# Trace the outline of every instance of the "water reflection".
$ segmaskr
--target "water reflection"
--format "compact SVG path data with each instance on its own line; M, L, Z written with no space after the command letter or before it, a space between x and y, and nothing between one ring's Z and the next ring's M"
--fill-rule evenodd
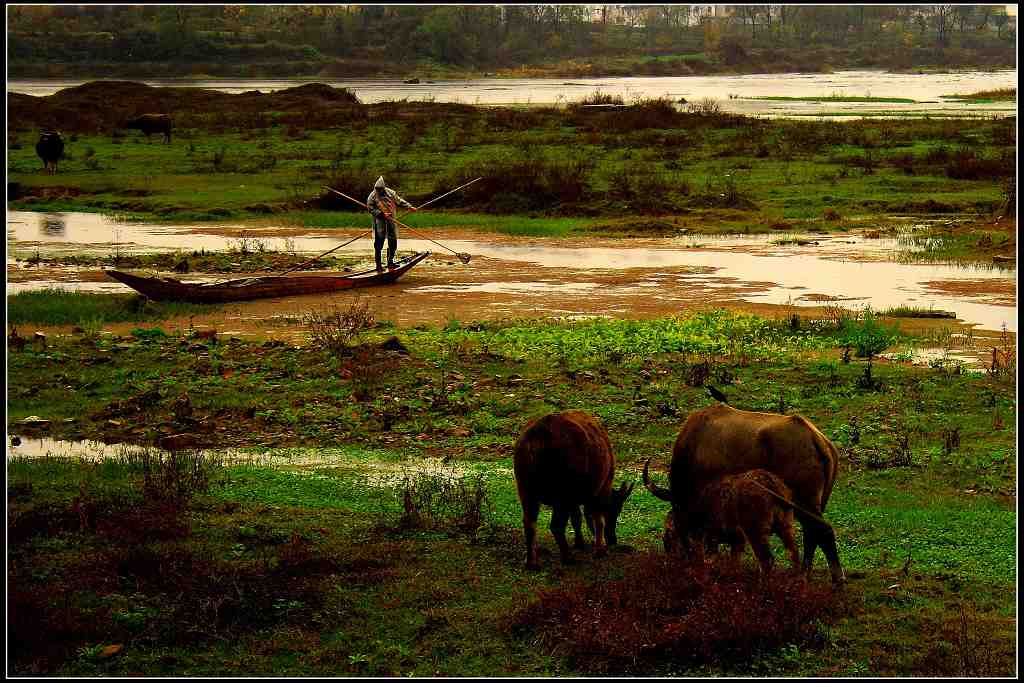
M45 237L65 237L67 232L67 226L63 215L55 213L47 213L40 216L39 226L41 235Z

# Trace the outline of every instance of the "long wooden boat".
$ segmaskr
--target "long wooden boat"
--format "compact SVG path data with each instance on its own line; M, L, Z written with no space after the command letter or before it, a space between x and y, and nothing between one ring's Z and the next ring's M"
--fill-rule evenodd
M374 269L343 276L331 275L270 276L243 278L216 283L190 283L167 277L145 277L115 270L105 271L108 276L130 287L153 300L172 301L183 301L195 303L219 303L254 299L330 292L353 288L391 284L432 253L421 252L396 261L394 268L380 272Z

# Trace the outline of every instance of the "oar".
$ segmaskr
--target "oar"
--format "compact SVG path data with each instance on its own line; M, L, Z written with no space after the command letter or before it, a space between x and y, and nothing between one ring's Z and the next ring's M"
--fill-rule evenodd
M482 176L468 182L456 188L425 203L416 208L417 211L430 204L441 199L482 179Z
M352 239L325 252L292 268L279 273L278 276L282 276L299 269L318 260L323 257L353 242L363 236L361 233Z
M449 251L454 254L465 264L469 263L471 258L471 254L456 252L448 247L434 240L419 233L393 217L394 222L398 225L408 230L414 234L435 244ZM324 188L350 200L369 210L369 207L363 202L333 188L324 186Z

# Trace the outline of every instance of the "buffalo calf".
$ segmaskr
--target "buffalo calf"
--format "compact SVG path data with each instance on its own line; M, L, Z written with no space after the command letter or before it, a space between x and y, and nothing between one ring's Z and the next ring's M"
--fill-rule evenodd
M748 540L765 576L770 573L774 560L769 543L770 536L774 532L782 541L795 570L800 568L800 560L793 527L794 515L792 503L792 493L779 477L764 469L755 469L741 474L724 476L707 483L694 501L683 510L668 513L665 525L664 545L667 552L680 552L683 542L702 563L706 547L717 553L719 543L730 544L734 560L740 558ZM685 514L689 538L681 538L674 520L674 514Z
M633 488L624 484L617 490L612 488L615 466L615 461L607 431L597 419L583 411L565 411L544 416L529 423L515 444L514 455L514 470L518 494L523 508L523 520L528 569L539 569L536 535L536 524L541 503L553 508L550 529L558 545L563 564L571 564L573 560L565 535L567 520L572 519L577 547L582 546L580 505L593 523L595 555L602 556L606 551L606 537L614 543L616 522L623 505Z

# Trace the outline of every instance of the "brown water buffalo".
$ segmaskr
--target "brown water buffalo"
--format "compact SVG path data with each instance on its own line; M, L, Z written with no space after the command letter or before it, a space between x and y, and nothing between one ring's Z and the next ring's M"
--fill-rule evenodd
M593 523L595 555L602 556L606 551L606 536L612 543L616 542L615 528L618 515L634 486L624 484L617 490L612 489L615 461L607 431L597 419L582 411L571 410L547 415L530 422L517 441L514 451L514 471L518 493L523 509L523 521L527 554L526 565L528 569L539 569L536 535L536 524L541 503L553 507L550 529L558 545L563 564L571 564L573 560L565 536L566 523L571 517L576 535L575 541L577 548L582 545L579 510L581 505Z
M127 129L135 129L139 130L145 134L148 141L150 135L154 133L164 133L165 141L170 144L171 140L172 120L170 116L165 114L144 114L126 122L123 127Z
M774 560L769 543L770 535L774 532L781 539L795 569L799 569L800 561L793 530L792 493L777 476L763 469L756 469L736 475L727 475L714 480L703 488L693 506L687 524L692 534L686 545L694 550L698 560L702 563L705 546L715 552L720 543L730 544L732 557L738 559L749 542L765 576L770 573ZM674 514L669 511L665 523L664 547L667 553L679 553L684 545L675 530ZM645 463L644 482L649 488L648 467Z
M840 563L833 529L822 517L836 479L838 464L838 453L834 445L816 427L803 417L744 411L720 404L694 412L687 418L674 444L669 486L667 490L647 482L649 490L657 496L672 503L676 532L682 539L689 535L688 520L704 486L721 477L762 468L778 476L792 492L795 514L804 531L804 570L810 572L816 548L820 546L826 556L834 583L844 583L845 575Z
M37 154L44 163L44 173L51 175L56 174L58 161L63 157L64 143L62 136L59 132L51 131L42 131L35 147Z

